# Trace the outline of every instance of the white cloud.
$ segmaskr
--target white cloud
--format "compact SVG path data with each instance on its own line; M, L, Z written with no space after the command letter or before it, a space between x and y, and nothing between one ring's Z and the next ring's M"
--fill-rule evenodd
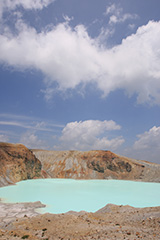
M160 154L160 127L153 126L150 130L145 132L145 133L137 135L138 139L139 138L134 144L134 149L139 150L139 149L146 150L144 149L149 149L149 148L153 150L154 149L158 149Z
M9 141L9 137L6 135L0 134L0 142L8 142Z
M124 14L121 16L114 15L110 16L109 24L123 23L124 22L127 20L131 19L135 19L138 17L136 15L130 14Z
M109 20L109 24L123 23L124 22L127 20L131 19L135 19L139 16L135 15L137 14L123 13L123 9L118 6L119 5L113 4L109 6L106 9L105 15L110 16Z
M147 131L141 134L137 135L138 140L136 140L132 148L126 150L126 154L130 157L131 157L143 160L147 160L151 162L156 162L160 164L160 127L157 127L155 126L153 127Z
M63 150L66 149L81 150L102 149L107 149L114 150L121 146L124 141L125 140L121 137L122 136L111 139L107 138L108 131L119 130L121 127L111 120L110 121L88 120L87 121L73 122L68 123L64 128L62 132L62 135L59 140L60 140L60 145L56 146L54 146L55 149L59 149Z
M43 140L39 139L37 135L34 135L36 134L29 131L25 133L21 136L20 141L20 143L24 144L27 147L33 149L46 149L47 147L46 148L46 144Z
M116 11L118 15L118 12L117 12L119 8L116 7L116 4L111 4L113 5L107 6L106 10L105 15L109 15L115 13ZM120 9L120 11L121 11L121 10Z
M45 75L46 91L46 98L50 98L55 90L55 82L57 82L59 90L75 89L80 84L84 86L89 83L95 83L98 88L104 93L104 96L117 89L124 89L130 97L133 94L137 94L137 99L139 103L149 102L148 103L160 104L160 22L151 21L146 25L139 28L136 33L123 40L121 44L109 49L104 46L99 44L99 40L90 38L84 26L80 25L73 29L66 23L59 24L48 31L43 31L38 33L35 29L26 25L21 21L17 21L17 28L20 33L16 36L9 31L0 35L0 62L10 65L17 69L25 69L34 68L41 71Z
M3 10L4 8L11 9L11 10L15 9L20 6L21 6L25 9L41 9L48 6L48 5L54 1L56 0L1 0L0 3L0 9Z
M4 125L16 127L32 130L37 131L51 132L55 132L57 128L63 128L64 126L65 125L57 124L52 122L46 121L42 121L36 118L21 115L11 114L5 114L1 113L0 116L0 117L2 120L0 121L0 125Z
M51 128L46 127L46 123L42 122L32 123L23 122L9 121L0 121L0 125L5 125L17 127L29 129L34 129L32 130L40 131L53 132L55 131ZM62 127L62 125L51 124L51 126L55 128L58 127Z
M50 4L56 0L0 0L0 20L1 20L5 11L9 11L11 13L10 11L17 9L17 7L22 7L26 10L41 10L45 7L46 7ZM16 14L21 15L21 13L19 12L15 12L12 14Z

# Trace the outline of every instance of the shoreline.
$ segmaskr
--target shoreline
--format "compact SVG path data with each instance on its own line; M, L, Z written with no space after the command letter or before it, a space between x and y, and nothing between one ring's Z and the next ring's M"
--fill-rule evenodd
M48 204L40 199L37 199L37 201L33 203L31 198L28 203L27 201L22 202L17 200L12 202L13 201L7 202L7 199L3 198L0 198L0 220L3 216L3 221L6 217L6 219L12 218L13 216L18 217L22 217L25 215L29 216L30 217L35 216L39 214L43 214L47 213L54 214L66 214L67 211L77 212L76 211L78 210L69 210L63 212L59 211L55 212L49 211L49 209L47 209ZM131 206L131 207L145 209L143 208L152 207L150 208L156 207L160 207L160 202L156 202L156 204L153 204L141 206L141 204L137 205L124 201L124 203L122 202L117 203L113 201L109 201L108 203L104 202L103 201L103 205L100 205L99 208L93 209L92 207L92 211L90 208L89 212L94 212L99 211L99 209L103 208L105 204L110 204L117 205L117 207L120 203L123 207L124 206L127 204ZM107 179L107 181L111 180L112 181L116 181L133 182L137 183L137 181L129 180L123 180L111 179ZM55 180L76 180L81 181L80 179L68 179L58 178ZM5 209L9 209L10 210L6 210L10 213L10 216L6 215L5 217ZM45 179L30 179L33 180L47 180ZM141 182L140 180L140 183L154 183L152 182ZM80 211L83 211L88 212L88 210L81 209L83 210ZM88 182L88 179L82 179L82 181L83 181L87 180ZM95 179L94 180L98 181L100 180L98 179ZM104 182L104 179L99 179L101 180L99 181L103 180ZM29 180L25 180L23 181L27 181ZM153 184L157 184L159 183L155 183ZM91 180L92 180L94 179L90 179ZM17 208L17 213L16 211ZM13 208L13 212L12 210Z
M96 239L107 240L116 239L121 240L125 239L130 240L136 239L155 240L160 239L160 207L135 208L127 205L126 206L109 204L95 212L88 212L82 211L78 212L70 211L66 213L58 214L53 214L49 213L41 214L35 211L38 208L46 207L40 201L32 203L4 203L0 202L0 239L4 240L19 239L24 239L35 240L42 239L57 240L61 239L66 240L78 240L82 239L85 240Z
M37 212L36 209L42 208L46 206L39 201L33 202L15 203L7 203L3 202L3 199L0 199L0 227L3 227L9 224L15 220L15 218L31 217L36 216L41 214Z
M57 240L61 239L66 240L89 240L94 239L109 240L116 239L121 240L125 239L130 240L136 240L140 239L147 240L155 240L160 239L160 206L138 208L127 205L122 205L108 204L95 212L79 211L81 212L71 211L64 213L43 213L39 210L47 206L39 201L35 202L11 203L3 202L6 200L1 198L0 201L0 240L18 240L26 238L30 240ZM125 181L138 182L134 180L121 180ZM105 179L108 180L117 180L115 179ZM81 179L85 181L89 179ZM146 183L152 183L151 181Z

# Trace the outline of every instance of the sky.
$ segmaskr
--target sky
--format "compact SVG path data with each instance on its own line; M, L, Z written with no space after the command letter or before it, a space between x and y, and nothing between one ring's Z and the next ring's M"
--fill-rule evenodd
M115 153L132 158L146 160L151 162L160 163L160 16L159 12L160 6L159 0L54 0L0 0L0 142L22 143L29 148L56 150L79 150L83 151L94 150L109 150Z

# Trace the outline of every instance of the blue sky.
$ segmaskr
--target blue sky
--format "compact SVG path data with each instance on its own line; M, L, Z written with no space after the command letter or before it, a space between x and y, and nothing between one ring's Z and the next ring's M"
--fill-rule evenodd
M130 157L160 163L160 54L160 17L159 13L160 5L160 0L122 0L118 1L114 0L109 1L104 0L0 0L0 142L24 143L28 148L40 148L52 150L91 150L95 149L110 150L116 153Z

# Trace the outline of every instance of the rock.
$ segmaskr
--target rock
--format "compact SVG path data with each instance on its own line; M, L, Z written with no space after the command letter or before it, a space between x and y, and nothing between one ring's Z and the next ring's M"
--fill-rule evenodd
M139 209L133 208L132 211L128 211L128 206L122 206L127 209L122 211L124 212L119 212L119 209L123 207L114 205L113 211L106 213L102 213L98 212L94 213L87 213L80 217L70 214L48 214L37 215L33 217L27 218L22 218L17 221L12 220L12 222L7 227L3 224L0 231L0 239L4 240L9 239L22 239L23 236L29 235L28 239L48 239L52 240L65 239L71 239L78 240L82 239L86 240L93 239L99 239L103 240L116 239L120 240L123 239L132 239L155 240L160 239L160 230L159 226L160 216L160 207L144 208ZM146 214L153 217L153 222L147 221L146 224L146 228L139 222ZM137 216L137 210L140 215L140 219ZM6 208L6 215L8 212Z
M0 143L0 187L5 186L9 184L13 184L19 181L27 179L40 178L62 178L85 179L110 179L146 181L153 182L160 182L160 165L151 163L144 161L140 161L120 156L116 154L109 151L105 151L97 150L84 152L78 151L59 151L31 150L27 149L24 145L18 144Z
M101 213L99 214L105 213L109 213L113 212L120 213L124 213L125 211L129 212L133 212L135 208L131 206L127 205L122 206L124 205L122 205L108 204L107 205L95 212L97 213Z
M160 165L151 163L144 161L140 161L120 156L109 151L103 151L99 150L83 152L79 151L56 151L36 150L32 150L36 157L41 161L42 167L46 174L53 178L62 178L85 179L115 179L136 180L143 181L160 182Z
M22 144L18 144L0 143L0 186L5 186L9 184L13 184L19 181L29 179L37 178L41 178L43 177L41 173L42 165L40 161L36 158L32 152L23 145Z

